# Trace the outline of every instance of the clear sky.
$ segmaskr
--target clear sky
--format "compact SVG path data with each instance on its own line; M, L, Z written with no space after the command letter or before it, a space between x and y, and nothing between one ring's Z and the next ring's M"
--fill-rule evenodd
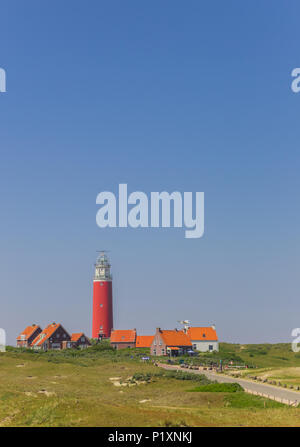
M291 341L291 329L300 326L299 275L299 187L300 95L291 91L291 70L300 66L299 39L299 0L239 1L142 1L6 0L1 2L0 25L0 66L7 71L7 93L0 94L0 189L1 193L0 246L0 327L6 329L9 343L15 343L15 336L28 324L37 323L43 326L53 321L60 322L70 331L83 331L91 335L93 265L97 249L109 249L113 270L115 328L137 328L140 333L151 334L157 326L172 330L180 319L191 319L193 326L215 323L221 341L254 342ZM96 195L105 190L117 193L118 183L127 183L129 191L205 191L205 235L199 239L185 239L183 229L99 229L96 224Z

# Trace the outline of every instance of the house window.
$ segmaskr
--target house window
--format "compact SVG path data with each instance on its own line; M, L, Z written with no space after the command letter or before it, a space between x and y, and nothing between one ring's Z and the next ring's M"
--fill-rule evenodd
M195 349L197 349L197 345L195 344L193 344L193 349L197 350Z
M160 346L162 346L162 342L160 340L159 345Z
M165 353L165 349L162 349L162 355L166 354Z
M212 351L213 349L213 345L209 345L209 350Z
M203 332L203 338L207 337L206 336L205 332L204 334Z
M157 344L155 340L154 342L154 346L158 345Z
M154 355L156 355L156 349L153 350Z
M51 349L61 349L61 347L60 343L53 343L51 347L53 348Z
M59 338L60 334L56 334L56 338Z

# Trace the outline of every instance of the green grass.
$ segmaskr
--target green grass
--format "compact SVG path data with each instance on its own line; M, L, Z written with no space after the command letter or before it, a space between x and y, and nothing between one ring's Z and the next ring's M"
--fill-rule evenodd
M299 355L297 358L297 353L294 353L291 348L291 344L288 343L274 344L240 345L236 344L233 345L224 343L225 344L221 344L221 353L230 351L240 356L244 363L250 366L255 366L259 368L267 367L286 366L300 366L300 360Z
M220 384L211 383L204 375L180 371L167 371L154 366L152 362L144 363L140 358L150 350L128 349L118 351L114 350L106 343L102 343L85 350L72 350L35 353L29 350L8 349L8 352L0 354L0 426L12 427L17 426L105 426L109 427L132 426L255 426L300 426L300 409L288 407L273 401L239 391L234 392L215 390ZM282 345L260 346L221 344L220 354L213 354L215 359L217 355L230 358L232 353L244 361L252 354L253 361L261 368L255 370L255 374L276 371L276 375L285 376L286 380L293 380L299 371L300 359ZM202 387L202 392L186 392L194 388ZM289 360L281 360L277 357L285 357ZM256 354L266 350L267 354ZM210 358L207 353L203 357Z
M300 353L294 353L289 343L273 344L262 344L248 345L225 343L220 343L219 347L221 351L210 353L201 353L196 357L188 357L188 356L172 359L177 362L181 359L189 363L196 365L205 364L209 365L212 361L218 363L222 360L224 365L231 361L237 364L245 364L251 367L263 368L266 367L277 367L300 366ZM76 363L81 362L86 365L91 364L98 358L98 354L101 353L101 357L109 359L114 362L122 361L128 359L135 361L139 361L145 354L149 355L150 351L149 348L142 349L126 349L117 351L110 346L108 342L105 341L99 344L95 344L90 348L86 350L79 350L70 349L62 351L48 352L35 352L31 350L12 348L8 346L8 351L12 354L20 355L20 352L27 354L36 359L45 358L50 362L64 362ZM158 360L167 360L164 356Z
M189 391L194 392L217 392L228 393L239 392L243 391L243 388L237 383L212 383L205 385L199 386Z
M279 408L283 408L286 406L279 402L263 398L263 397L253 395L242 392L238 392L236 393L224 396L224 401L227 406L231 408L243 409L247 408L248 409L258 409L256 408L262 409Z

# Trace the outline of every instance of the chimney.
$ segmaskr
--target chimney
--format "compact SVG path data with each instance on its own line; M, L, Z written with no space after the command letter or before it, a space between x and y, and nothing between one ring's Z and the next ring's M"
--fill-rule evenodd
M213 330L216 330L216 327L213 323L211 326Z
M161 328L159 326L157 329L156 327L156 332L159 333L161 332Z

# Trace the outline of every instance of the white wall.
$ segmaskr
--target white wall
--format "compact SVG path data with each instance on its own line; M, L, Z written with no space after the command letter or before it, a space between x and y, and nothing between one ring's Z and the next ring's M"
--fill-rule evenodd
M193 349L195 349L201 352L206 352L219 351L219 348L218 341L210 341L204 340L206 341L198 340L191 340L192 346L193 344ZM213 348L211 351L208 346L212 346ZM196 347L194 346L195 344L196 346Z

